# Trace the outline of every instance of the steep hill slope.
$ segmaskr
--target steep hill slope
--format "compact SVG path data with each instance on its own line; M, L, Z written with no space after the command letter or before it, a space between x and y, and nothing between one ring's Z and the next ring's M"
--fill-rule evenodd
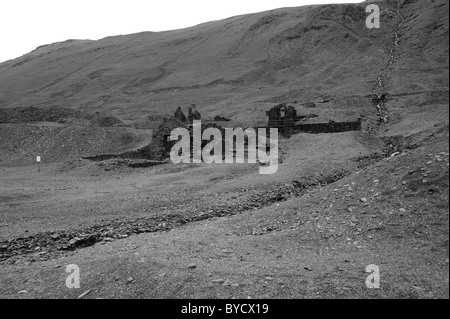
M295 100L303 102L357 97L355 104L360 106L367 102L364 97L371 93L377 77L389 60L389 50L392 45L392 33L403 17L405 22L400 30L403 42L395 74L390 79L394 92L431 91L448 87L448 0L427 1L378 1L382 11L381 29L367 29L365 25L367 4L331 5L280 9L261 13L234 17L181 30L155 33L150 32L106 38L98 41L80 41L72 40L40 47L25 56L0 64L0 108L35 106L62 106L90 112L94 110L117 116L123 120L140 120L145 117L172 114L176 107L196 103L206 116L223 115L242 119L247 122L265 119L262 111L276 102Z

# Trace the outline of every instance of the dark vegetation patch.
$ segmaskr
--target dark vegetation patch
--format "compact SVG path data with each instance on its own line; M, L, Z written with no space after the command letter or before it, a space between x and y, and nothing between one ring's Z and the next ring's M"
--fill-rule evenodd
M0 123L4 123L21 124L37 122L58 122L68 118L85 119L89 120L93 118L93 116L81 111L75 110L59 107L43 108L31 107L26 107L22 108L12 108L0 109Z

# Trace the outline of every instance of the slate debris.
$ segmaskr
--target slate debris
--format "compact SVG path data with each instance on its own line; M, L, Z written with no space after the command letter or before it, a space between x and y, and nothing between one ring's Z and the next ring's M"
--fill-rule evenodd
M192 210L178 214L170 214L154 217L143 217L130 220L116 220L104 222L93 226L74 229L39 233L24 237L13 238L7 241L0 242L0 263L16 256L31 255L30 261L47 260L63 252L68 252L94 245L100 242L107 242L126 238L134 234L151 233L170 230L188 223L210 219L216 217L232 216L247 211L269 206L275 203L285 201L291 198L304 195L308 189L327 185L337 181L348 175L350 172L337 172L320 180L314 179L303 181L293 181L289 184L272 185L270 189L248 189L242 191L249 194L241 201L209 207L207 212ZM267 228L260 233L266 233L277 229ZM34 255L38 246L41 251L39 256Z

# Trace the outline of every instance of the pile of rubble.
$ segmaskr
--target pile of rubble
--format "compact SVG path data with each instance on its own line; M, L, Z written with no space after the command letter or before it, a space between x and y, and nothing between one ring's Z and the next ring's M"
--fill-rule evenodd
M153 134L152 143L143 149L143 150L147 156L146 157L151 159L158 160L162 160L165 158L166 150L166 144L164 140L168 134L170 135L173 130L177 128L188 128L182 122L175 118L164 118L163 121L155 131Z

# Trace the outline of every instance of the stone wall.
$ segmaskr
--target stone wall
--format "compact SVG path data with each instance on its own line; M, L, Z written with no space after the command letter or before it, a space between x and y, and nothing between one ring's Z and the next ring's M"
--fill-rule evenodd
M344 122L339 122L319 123L299 124L294 126L293 133L310 133L314 134L325 133L337 133L351 131L361 131L362 127L362 123L361 119L356 121Z

